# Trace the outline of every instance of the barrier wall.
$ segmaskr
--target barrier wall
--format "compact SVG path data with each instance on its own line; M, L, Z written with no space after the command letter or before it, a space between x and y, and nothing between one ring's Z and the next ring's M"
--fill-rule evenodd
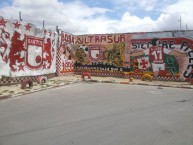
M2 17L0 17L0 79L0 85L12 84L20 82L26 78L30 78L35 79L35 76L42 75L49 77L53 77L56 72L56 54L57 48L58 34L54 31L39 28L32 24L17 20L12 20L14 19L9 20Z
M148 73L154 76L154 78L158 79L175 80L184 80L187 78L191 77L192 73L192 67L193 63L191 61L193 57L193 31L185 31L177 32L179 31L175 31L171 32L148 33L140 34L134 34L132 39L131 58L131 70L137 74L143 73ZM152 46L155 42L155 41L157 37L157 46Z
M171 31L169 32L133 33L93 35L80 35L75 37L74 44L75 51L74 53L76 61L74 65L76 74L80 74L85 71L90 73L93 75L103 76L124 77L128 77L141 78L145 74L149 74L153 76L153 79L166 80L184 80L187 78L192 77L193 69L193 31Z
M53 76L56 72L58 75L79 74L84 72L88 72L92 75L100 76L127 77L141 78L145 74L149 74L153 76L153 79L166 80L184 80L193 77L193 31L179 31L157 32L133 33L107 34L79 35L75 35L59 30L57 32L38 28L32 24L31 24L16 20L8 20L0 16L0 76L12 78L32 77L33 78L39 75L46 75Z
M74 44L75 36L71 34L61 31L59 37L59 46L57 58L58 58L57 65L58 68L57 69L58 75L66 75L73 74L74 72L74 67L75 59L74 55L75 49Z
M44 29L40 29L31 24L16 20L8 20L0 16L0 76L18 77L21 76L30 76L43 75L57 72L56 71L56 53L58 36L56 32Z
M83 71L91 71L92 75L107 76L114 76L115 72L121 71L128 72L130 68L129 64L130 58L129 53L130 55L130 47L129 47L131 40L131 34L102 34L100 35L86 35L76 36L75 41L75 54L76 61L74 65L75 67L76 73L79 74Z

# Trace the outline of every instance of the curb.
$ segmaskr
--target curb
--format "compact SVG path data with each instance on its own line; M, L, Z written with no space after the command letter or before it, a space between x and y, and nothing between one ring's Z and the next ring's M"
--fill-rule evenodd
M60 84L47 87L34 90L30 90L29 92L25 92L11 95L0 96L0 100L13 98L24 95L31 94L37 92L46 90L59 87L67 85L82 82L80 81L76 81L72 82L62 83Z
M193 86L173 86L175 85L171 86L173 85L158 84L152 84L142 83L128 82L130 81L126 82L121 82L111 81L107 81L95 80L89 79L91 80L84 80L85 82L89 82L104 83L117 83L122 84L133 85L137 85L152 86L165 87L176 88L191 89L193 89Z
M129 84L129 82L120 82L120 84Z

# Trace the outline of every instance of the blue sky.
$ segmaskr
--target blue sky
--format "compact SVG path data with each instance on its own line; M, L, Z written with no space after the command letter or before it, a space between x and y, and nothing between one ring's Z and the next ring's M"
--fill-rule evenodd
M0 16L9 19L18 19L19 12L23 13L22 14L22 18L25 22L29 22L34 24L42 28L42 21L45 20L45 27L49 29L54 29L58 25L60 29L70 33L77 34L85 34L108 33L114 33L137 32L162 31L169 30L176 30L180 29L180 24L179 19L182 18L181 29L193 29L193 20L192 22L193 14L193 0L137 0L72 0L0 0Z
M168 4L161 3L159 2L154 5L155 7L156 5L159 7L159 11L157 7L155 9L147 10L145 9L149 6L145 7L141 6L140 5L137 1L124 1L118 0L120 1L106 0L81 0L81 2L85 3L87 6L92 7L97 7L106 8L110 10L105 14L109 17L113 19L118 19L123 15L125 11L130 11L130 13L136 15L141 18L146 17L144 16L149 16L153 19L156 19L160 14L160 10L166 6L168 5L176 2L176 0L168 0L167 3ZM72 2L72 0L59 0L60 2L64 2L64 3L68 2ZM148 3L147 4L148 6Z

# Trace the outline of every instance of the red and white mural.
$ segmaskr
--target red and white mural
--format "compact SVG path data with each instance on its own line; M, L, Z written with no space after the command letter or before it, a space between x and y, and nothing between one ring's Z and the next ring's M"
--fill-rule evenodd
M60 51L60 56L59 60L60 60L58 65L61 67L59 68L60 74L66 74L64 73L74 72L74 65L75 59L74 54L75 50L74 45L74 36L71 34L63 32L61 32L60 37L59 45Z
M109 34L77 35L70 34L62 31L61 30L57 32L44 29L40 29L31 24L16 20L8 20L0 16L0 76L9 76L13 77L22 76L32 76L48 74L57 72L58 75L62 74L78 72L78 74L85 70L97 75L121 77L130 76L135 76L139 79L143 74L148 74L152 75L154 79L160 79L164 78L172 80L180 79L184 80L187 78L193 78L193 31L157 32L135 33Z
M193 36L193 32L189 31L185 32L174 32L169 32L134 33L116 34L110 34L82 35L76 36L74 41L75 45L75 67L80 73L82 69L88 71L92 70L96 70L97 74L107 75L112 75L112 72L115 72L115 76L124 76L125 74L139 78L144 74L148 74L152 75L154 79L177 80L184 80L187 78L193 77Z
M31 24L16 20L8 20L0 16L0 75L16 77L14 76L33 76L47 74L56 72L56 56L57 44L58 36L56 32L44 29L40 29Z
M132 39L131 58L131 71L138 74L143 73L141 74L147 73L151 74L156 78L160 76L165 77L174 77L179 78L182 80L186 78L189 78L193 69L192 68L192 64L191 60L193 55L193 39L184 37L180 38L176 38L170 37L172 38L159 38L137 39Z

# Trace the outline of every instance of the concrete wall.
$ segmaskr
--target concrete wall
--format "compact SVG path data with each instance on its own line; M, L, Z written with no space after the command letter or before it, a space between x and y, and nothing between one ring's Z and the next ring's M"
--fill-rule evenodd
M8 20L0 16L0 76L18 77L23 76L32 76L43 75L57 72L56 71L56 53L58 36L56 32L50 30L42 29L38 28L32 24L31 24L16 20Z
M165 80L184 80L192 76L193 70L193 31L178 31L156 32L109 34L77 35L75 35L59 30L59 32L38 28L32 24L27 23L17 20L8 20L0 16L0 76L17 77L23 77L27 76L32 77L40 75L47 75L51 74L66 75L75 73L80 74L83 72L89 72L93 75L119 77L130 77L141 78L145 73L154 76L154 79ZM153 47L152 39L158 38L158 45Z
M58 34L54 31L43 29L37 27L32 24L17 20L12 20L14 19L9 20L0 16L0 85L7 85L19 83L26 79L31 79L35 82L39 75L43 75L49 78L55 76L56 70L57 47L58 39Z
M82 35L75 36L73 44L74 50L75 70L77 74L81 74L83 71L87 71L94 75L104 76L125 77L131 76L137 78L141 78L145 74L149 74L155 77L153 79L166 80L184 80L190 77L193 69L193 31L170 31L166 32L157 32L135 33L111 34ZM158 43L157 47L153 47L152 40L156 40L154 38L158 38Z
M72 34L71 34L61 31L59 34L59 41L57 57L58 58L57 65L57 74L60 75L66 75L73 74L74 72L74 67L75 59L74 55L73 55L75 51L74 44L75 36Z

